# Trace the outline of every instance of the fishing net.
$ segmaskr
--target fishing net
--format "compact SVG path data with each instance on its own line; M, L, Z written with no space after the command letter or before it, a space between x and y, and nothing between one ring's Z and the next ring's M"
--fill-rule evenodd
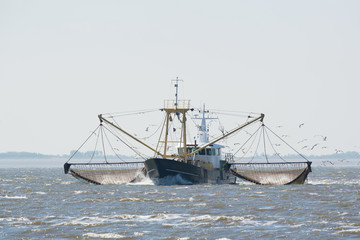
M94 184L121 184L140 181L144 178L145 173L144 166L144 162L123 162L119 163L65 163L64 168L65 174L69 173L76 178L83 181Z
M307 178L307 176L311 171L311 162L285 162L283 163L231 163L232 167L230 170L236 176L243 179L257 184L264 185L276 185L299 184L303 184Z

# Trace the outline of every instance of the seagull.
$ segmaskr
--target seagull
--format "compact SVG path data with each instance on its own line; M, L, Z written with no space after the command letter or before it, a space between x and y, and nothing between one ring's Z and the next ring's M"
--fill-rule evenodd
M325 166L325 163L328 162L333 165L334 165L331 161L327 160L328 161L322 161Z
M149 131L149 127L148 126L145 130L145 131Z
M305 123L301 123L299 126L300 129L304 124Z
M303 146L302 149L309 147L307 146Z
M319 144L314 144L310 150L312 150Z
M306 139L304 139L300 141L299 140L298 144L303 142L308 140Z
M315 135L314 137L320 136L323 140L324 141L328 140L327 139L327 136L319 135Z
M280 128L284 127L280 125L276 127Z
M275 146L280 146L282 144L277 144L279 143L275 144Z
M344 151L335 149L336 154L340 152L342 152Z

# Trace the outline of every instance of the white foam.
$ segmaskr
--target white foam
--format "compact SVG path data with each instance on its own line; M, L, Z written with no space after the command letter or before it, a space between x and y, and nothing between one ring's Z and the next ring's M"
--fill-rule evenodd
M200 215L202 216L193 217L189 218L189 221L204 221L208 222L223 221L243 221L244 219L244 217L234 216L216 216L204 215Z
M56 226L97 226L102 225L105 221L109 221L105 218L97 217L84 217L80 218L74 219L68 222L61 222L54 225Z
M45 195L47 193L43 192L34 192L37 194L41 195Z
M85 237L95 238L99 238L112 239L124 238L125 236L119 234L111 233L105 233L101 234L93 233L87 233L82 235Z
M20 222L29 221L31 220L25 217L15 218L11 217L9 218L0 218L0 221L15 222Z
M27 197L25 196L10 196L6 195L4 196L0 196L0 198L9 199L27 199Z
M60 182L60 184L67 185L74 183L70 181L63 181L65 182Z
M356 229L348 229L339 231L334 234L346 234L351 233L360 234L360 228Z
M83 191L79 190L81 191L74 191L74 194L79 194L86 193L88 191Z

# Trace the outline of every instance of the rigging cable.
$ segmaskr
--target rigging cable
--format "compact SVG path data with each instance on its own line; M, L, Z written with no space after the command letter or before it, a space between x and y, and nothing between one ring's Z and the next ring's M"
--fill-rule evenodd
M68 163L74 156L84 145L91 137L91 136L95 134L96 135L95 131L97 131L100 126L101 125L97 126L95 130L93 131L92 132L90 135L81 145L70 157L66 163Z
M279 158L285 162L287 161L280 156L280 153L277 152L274 146L271 141L271 140L267 131L267 129L265 129L265 132L269 142L274 151L277 156L279 156Z
M120 157L115 151L115 150L110 141L105 131L104 134L106 138L108 143L113 151L113 152L118 158L120 160L124 162L127 162L121 158Z
M99 125L100 129L98 131L97 137L95 145L94 150L90 159L88 162L89 164L91 162L94 157L96 151L99 138L100 134L99 133L102 126L101 124Z
M263 139L264 151L264 155L266 159L267 163L269 163L266 151L266 147L265 134L265 127L264 126L266 125L262 124L262 131Z
M234 154L235 156L248 142L248 140L249 142L251 138L252 139L254 135L258 133L258 132L261 127L261 126L245 141L245 143L241 146L240 147ZM251 148L251 147L253 144L256 137L255 137L253 141L248 149L249 150L245 153L244 154L242 158L244 157Z
M310 161L304 156L296 150L285 141L275 133L269 128L266 126L265 125L266 129L267 129L276 136L289 147L303 158L308 162Z
M257 152L261 141L261 131L259 137L259 138L256 148L254 152L254 154L252 158L248 163L250 163L254 160L255 156L256 154L257 156Z
M104 126L104 128L105 128L112 134L120 141L125 145L128 147L143 159L146 160L139 152L135 150L136 149L132 147L122 140L119 136L114 133L109 129Z
M106 156L105 145L104 146L103 132L103 128L100 128L101 132L102 143L103 151L104 158L106 163L108 163ZM103 125L101 124L100 124L101 126Z
M117 117L128 116L132 115L143 114L157 111L160 109L149 109L147 110L141 110L133 111L121 112L109 113L105 113L102 115L107 115L111 118Z

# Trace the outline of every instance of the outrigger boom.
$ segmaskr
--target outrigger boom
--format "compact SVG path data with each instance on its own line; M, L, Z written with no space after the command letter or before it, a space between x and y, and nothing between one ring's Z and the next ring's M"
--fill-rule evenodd
M104 122L103 121L117 129L124 133L128 136L135 140L136 141L140 143L146 147L153 151L157 154L161 156L163 156L163 154L162 154L156 150L146 144L134 136L130 134L118 126L114 124L102 116L102 114L98 115L98 116L100 120L100 122Z

